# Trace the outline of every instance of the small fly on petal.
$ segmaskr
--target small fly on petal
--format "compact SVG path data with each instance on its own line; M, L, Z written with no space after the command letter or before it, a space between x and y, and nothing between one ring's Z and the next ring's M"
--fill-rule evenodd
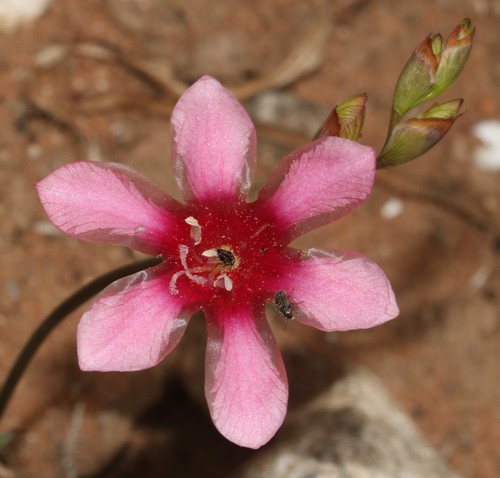
M275 293L274 298L274 303L277 310L287 321L292 320L294 317L293 311L294 307L293 303L289 300L288 296L284 290L280 290Z

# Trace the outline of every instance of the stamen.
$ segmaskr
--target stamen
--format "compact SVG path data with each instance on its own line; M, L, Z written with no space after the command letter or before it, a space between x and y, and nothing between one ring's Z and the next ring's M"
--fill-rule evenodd
M209 257L209 258L213 257L217 257L218 255L217 249L210 249L203 252L202 253L203 256L205 257Z
M209 259L205 265L196 265L193 267L189 267L187 260L190 248L182 243L179 247L179 257L184 271L177 272L172 278L170 282L170 290L173 295L179 293L176 284L178 277L184 274L191 280L198 284L202 285L213 280L213 287L221 287L230 292L233 288L233 281L227 274L221 274L214 278L219 273L233 268L237 262L237 259L231 251L225 248L209 249L202 252L200 255ZM194 250L191 253L196 262L201 263L201 259ZM208 278L197 274L203 274L208 272ZM188 218L192 222L197 221L193 218Z
M205 261L198 255L194 249L190 251L191 253L191 257L199 264L203 264ZM193 270L193 268L190 269Z
M187 217L184 221L191 226L190 232L190 236L193 240L195 245L197 245L201 242L202 238L202 234L201 227L198 221L198 220L191 216Z
M222 287L226 289L227 291L231 291L233 287L233 283L232 279L228 276L224 274L223 274L219 276L218 276L216 280L214 281L213 286L216 287Z
M188 266L187 261L187 257L189 250L188 246L183 245L179 245L180 259L185 272L188 278L192 279L196 283L201 285L207 283L207 279L203 277L192 274L192 273Z
M233 282L231 278L229 276L225 275L224 276L224 285L227 291L231 291L233 287Z

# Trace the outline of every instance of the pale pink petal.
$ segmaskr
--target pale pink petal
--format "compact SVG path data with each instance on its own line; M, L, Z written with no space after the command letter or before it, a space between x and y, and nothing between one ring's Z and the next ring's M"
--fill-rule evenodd
M348 251L328 251L312 249L304 252L303 259L293 266L293 273L287 276L280 287L285 290L294 309L294 315L297 321L325 331L340 331L369 328L380 324L396 317L399 312L391 286L383 271L374 263L355 253Z
M260 193L259 199L274 215L284 228L289 229L292 238L341 217L364 201L373 186L376 156L373 149L352 141L337 137L326 137L292 152L289 156L283 159L274 172L268 184Z
M179 100L174 109L171 120L173 136L173 160L178 183L186 199L197 198L201 200L234 198L245 193L250 186L255 164L256 135L252 121L244 109L232 94L213 78L206 76L199 80L186 91Z
M119 280L108 287L98 296L90 308L83 316L78 326L77 341L80 369L88 371L131 371L149 368L157 364L176 346L183 334L189 318L188 312L183 309L183 301L169 293L169 277L163 264L153 268Z
M53 224L67 234L84 240L122 245L153 255L160 254L165 246L164 240L176 230L174 210L178 207L176 202L141 175L130 168L116 163L100 163L83 161L69 164L58 169L37 184L38 193L43 206Z
M286 413L288 394L288 388L286 374L279 350L261 310L257 315L251 309L245 310L235 308L216 312L216 318L207 313L208 341L206 361L206 380L205 391L212 419L221 434L231 441L241 446L258 449L272 438L282 423Z

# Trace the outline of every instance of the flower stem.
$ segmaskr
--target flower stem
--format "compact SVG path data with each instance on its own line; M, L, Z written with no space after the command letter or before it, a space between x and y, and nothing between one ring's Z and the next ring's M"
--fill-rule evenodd
M17 358L8 375L0 391L0 419L19 381L28 365L38 349L53 329L67 316L81 305L113 282L123 277L133 274L150 267L157 265L161 262L161 258L150 258L145 260L126 265L105 274L95 279L77 291L69 297L51 312L42 322L32 335Z

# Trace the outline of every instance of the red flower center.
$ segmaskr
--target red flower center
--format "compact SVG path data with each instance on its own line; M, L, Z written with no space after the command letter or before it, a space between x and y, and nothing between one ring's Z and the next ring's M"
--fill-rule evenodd
M181 294L205 305L227 300L253 304L257 300L268 300L276 293L274 284L284 267L284 258L287 242L286 232L278 226L274 218L262 211L255 203L249 204L242 201L219 201L208 204L195 202L187 204L177 243L178 251L165 251L165 259L174 261L174 273L170 282L170 292L174 295Z

